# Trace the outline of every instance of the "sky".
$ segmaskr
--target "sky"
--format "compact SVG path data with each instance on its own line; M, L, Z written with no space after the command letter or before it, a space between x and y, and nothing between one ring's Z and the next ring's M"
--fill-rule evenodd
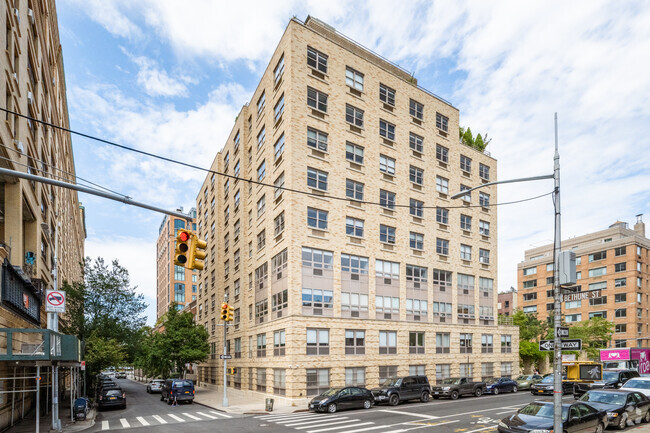
M402 1L309 1L125 0L57 0L57 12L64 59L70 128L127 146L208 168L227 139L241 106L248 102L291 17L304 21L309 14L413 73L421 86L451 102L460 111L460 124L492 138L487 150L498 162L498 180L553 174L554 113L558 112L563 239L601 230L618 220L634 224L637 213L650 223L650 88L650 3L643 1ZM77 176L143 202L171 210L192 208L206 173L146 157L78 136L72 136ZM129 270L132 284L146 297L150 325L155 319L156 273L156 239L164 215L81 193L80 198L86 210L86 256L117 260ZM552 243L554 226L553 205L550 197L498 207L498 288L502 291L516 285L516 268L528 248ZM498 186L498 202L509 202L553 191L552 180Z

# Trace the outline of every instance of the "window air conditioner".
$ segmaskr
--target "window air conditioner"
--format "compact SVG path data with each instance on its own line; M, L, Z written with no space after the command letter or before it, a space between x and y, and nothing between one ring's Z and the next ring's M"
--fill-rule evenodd
M33 93L28 91L27 94L27 100L29 105L33 104L34 102Z
M28 9L28 13L27 14L29 18L32 25L36 24L35 23L35 20L34 13L32 9Z

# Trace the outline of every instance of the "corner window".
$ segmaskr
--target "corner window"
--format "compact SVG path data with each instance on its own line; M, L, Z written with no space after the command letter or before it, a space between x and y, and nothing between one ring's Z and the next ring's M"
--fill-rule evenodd
M284 95L282 95L279 100L276 104L274 108L274 121L277 123L284 111Z
M274 84L277 85L277 84L280 80L283 74L284 70L284 55L282 55L276 66L274 70Z
M308 66L321 72L325 74L327 73L327 66L328 56L318 51L311 47L307 47L307 62Z

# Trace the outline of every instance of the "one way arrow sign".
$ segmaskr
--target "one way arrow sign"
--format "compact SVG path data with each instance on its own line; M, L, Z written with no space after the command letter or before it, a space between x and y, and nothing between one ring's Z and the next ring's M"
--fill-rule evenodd
M582 339L573 339L571 340L562 340L561 345L562 350L582 350ZM554 340L541 340L539 343L539 351L550 351L554 350Z

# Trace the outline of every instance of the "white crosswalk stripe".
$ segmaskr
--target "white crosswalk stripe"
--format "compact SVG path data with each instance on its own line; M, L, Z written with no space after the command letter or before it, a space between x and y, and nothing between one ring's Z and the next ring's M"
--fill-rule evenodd
M123 427L125 428L129 428L130 426L129 422L124 418L121 418L120 421Z
M135 418L144 426L148 426L151 424L143 418L144 417L139 416Z
M371 425L375 423L372 422L356 423L352 426L347 422L346 421L346 425L331 427L324 428L313 430L308 430L307 433L313 433L326 432L330 431L337 430L354 427L355 428L361 426ZM328 425L337 424L335 423L329 423ZM340 433L344 433L346 432L342 432ZM309 426L312 427L313 429L313 426Z
M105 421L102 421L102 430L108 430L109 426L109 422L107 420L103 420Z
M197 415L200 415L210 419L217 419L217 417L210 415L207 414L202 412L196 412Z
M301 420L295 421L297 420L279 422L278 424L283 424L286 426L300 426L318 423L322 423L324 420L323 418L319 419L312 419L314 418L306 420ZM329 421L334 421L349 420L345 422L350 422L349 418L345 417L327 417L327 423L330 424L332 423Z
M129 428L145 427L149 426L162 425L172 423L183 423L216 420L224 418L232 418L232 416L216 411L206 411L197 412L188 412L160 414L161 415L153 414L145 416L136 416L132 418L118 418L110 420L101 420L101 431L112 430L119 430Z
M198 417L197 417L189 413L183 413L181 414L189 418L196 420L200 420L202 418Z
M177 421L181 422L185 421L184 419L173 414L168 414L168 416L176 420Z
M346 433L354 431L373 430L385 427L376 425L375 423L370 421L364 422L357 418L353 418L345 414L335 415L302 412L300 413L286 414L266 415L256 416L255 418L277 424L288 428L292 428L300 433L324 433L328 432L335 433Z
M167 424L167 421L162 418L161 416L157 415L152 415L153 418L157 420L160 424Z
M232 418L232 416L230 415L212 410L210 413L223 417L228 418Z

